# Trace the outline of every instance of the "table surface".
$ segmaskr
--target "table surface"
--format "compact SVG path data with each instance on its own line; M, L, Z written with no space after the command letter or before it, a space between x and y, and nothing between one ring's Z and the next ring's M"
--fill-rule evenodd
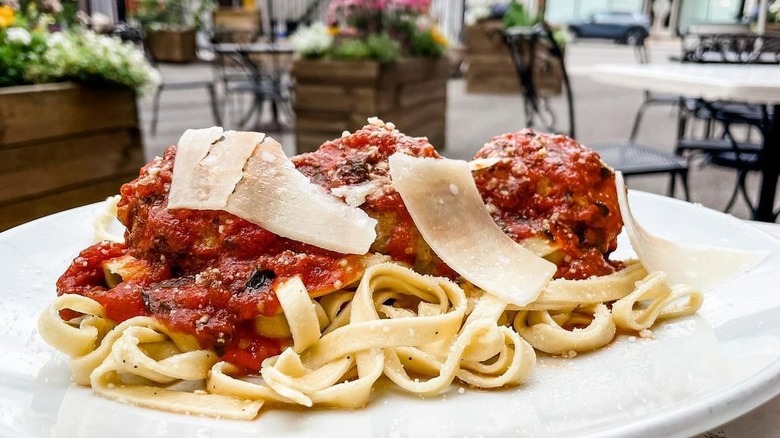
M281 53L286 54L293 53L293 49L289 42L282 42L271 43L267 42L245 43L219 43L214 45L214 50L219 53L235 52L258 53Z
M768 438L777 437L780 430L780 394L763 405L739 417L724 425L717 427L706 433L700 435L695 438L740 438L744 437L761 438ZM777 238L780 239L780 224L760 222L750 222L751 224Z
M680 64L596 64L588 72L592 79L609 84L658 92L679 94L691 97L699 97L711 100L730 100L751 103L776 104L780 103L780 65L736 65L684 63Z

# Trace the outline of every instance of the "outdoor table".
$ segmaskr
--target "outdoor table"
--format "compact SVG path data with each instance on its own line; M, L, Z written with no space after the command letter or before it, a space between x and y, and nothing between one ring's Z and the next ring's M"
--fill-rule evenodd
M687 97L768 105L773 107L771 124L766 132L760 164L760 191L757 208L753 213L753 220L774 222L777 215L773 208L777 184L780 173L780 68L776 65L734 65L685 63L683 64L648 64L643 65L621 64L598 64L588 71L594 80L615 85L655 92L679 94Z
M226 43L214 44L214 52L218 55L235 57L247 70L249 74L249 80L253 82L254 88L254 98L252 107L239 125L243 126L249 121L252 115L256 113L254 129L258 131L275 131L289 129L290 127L282 124L279 118L279 110L290 107L289 94L284 92L284 76L286 72L277 65L277 55L293 55L293 50L290 45L282 42L257 42L248 44ZM271 103L273 119L270 125L261 126L262 107L263 103L267 98ZM266 71L253 59L253 55L271 55L271 71ZM291 111L286 111L289 118L292 118Z

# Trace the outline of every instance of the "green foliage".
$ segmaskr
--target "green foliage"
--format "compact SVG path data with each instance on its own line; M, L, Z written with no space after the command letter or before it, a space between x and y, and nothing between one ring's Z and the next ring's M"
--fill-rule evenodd
M370 35L364 39L358 39L352 38L340 40L331 51L331 58L339 60L364 60L368 59L378 61L382 63L391 63L396 61L401 55L401 51L400 44L385 33Z
M544 20L542 13L532 14L521 4L512 1L508 6L506 11L503 17L504 27L508 28L516 26L530 27L542 22ZM568 42L568 33L563 29L557 29L552 32L553 38L559 47L565 47Z
M437 41L432 32L414 32L411 37L411 43L410 52L412 56L433 57L438 57L444 54L446 47Z
M24 76L27 81L35 83L73 81L89 85L99 85L126 86L138 92L151 91L159 80L159 75L149 64L140 50L129 43L123 43L119 39L97 34L90 31L78 31L74 30L51 34L45 44L45 51L34 61L26 65Z
M138 0L136 8L130 15L138 21L145 30L177 30L202 27L202 15L213 10L213 2L209 0Z
M21 0L12 4L5 4L0 0L0 87L49 82L74 81L91 85L96 84L129 87L138 92L153 90L159 80L159 75L147 61L142 50L135 46L112 37L98 34L75 24L74 0Z
M367 44L363 40L357 39L345 39L342 40L334 46L331 52L331 56L335 59L340 60L355 60L368 59L370 55L370 51Z
M28 66L39 61L46 48L45 40L39 33L33 33L30 35L31 39L29 44L22 44L8 40L6 31L0 30L0 65L4 66L0 70L0 87L27 84L31 82L26 76Z
M517 26L526 26L524 27L532 26L542 21L543 17L539 14L531 14L523 5L513 1L508 6L503 18L504 24L506 28Z
M329 28L312 26L299 29L291 38L295 52L299 57L316 59L322 57L329 57L339 60L355 60L368 59L391 64L403 56L422 57L439 57L444 54L449 43L432 18L427 15L431 0L372 0L358 1L348 0L338 1L334 0L329 7Z
M386 33L369 35L365 42L368 49L370 58L383 63L391 63L396 61L401 55L401 48L400 44Z

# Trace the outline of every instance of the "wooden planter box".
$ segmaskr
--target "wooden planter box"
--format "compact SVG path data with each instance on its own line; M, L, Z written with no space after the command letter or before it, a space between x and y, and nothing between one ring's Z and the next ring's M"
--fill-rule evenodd
M66 83L0 88L0 231L27 221L66 209L98 201L117 193L122 184L135 178L144 162L142 142L139 129L135 94L129 90L109 89L93 89Z
M465 50L464 60L469 64L466 73L466 88L468 93L493 93L498 94L517 93L521 91L518 77L508 48L502 38L503 22L499 20L487 20L467 27L465 34ZM559 95L562 91L562 71L558 60L552 57L547 46L543 44L538 44L535 48L534 81L540 96L545 97Z
M445 59L406 58L392 64L382 64L370 61L296 60L293 66L295 85L296 140L298 154L314 150L325 141L340 137L343 130L353 131L365 125L368 117L377 116L387 122L394 122L399 130L409 135L427 137L430 143L440 150L445 148L447 81L452 71L450 63Z
M193 28L188 30L169 30L149 31L146 36L147 45L155 61L160 62L183 63L188 63L194 61L197 57L197 52L196 33Z
M258 9L236 8L227 8L221 7L213 11L212 19L214 28L214 37L216 41L228 43L251 43L260 35L261 23L261 11Z

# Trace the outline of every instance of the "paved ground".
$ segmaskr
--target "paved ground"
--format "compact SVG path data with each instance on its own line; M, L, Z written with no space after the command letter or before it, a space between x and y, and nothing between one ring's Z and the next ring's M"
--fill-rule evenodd
M576 42L568 52L567 67L571 72L578 140L586 145L627 137L636 111L643 97L640 91L620 88L597 82L587 76L587 69L595 63L636 63L631 48L608 43ZM448 142L444 155L454 158L470 158L479 147L493 135L522 129L524 119L520 95L501 96L466 94L463 80L454 79L449 82L447 117L447 132ZM186 128L213 126L206 93L199 90L185 91L167 91L163 93L158 131L154 137L149 132L151 99L143 99L141 106L141 116L145 132L144 136L148 159L157 155L169 144L174 143ZM734 172L697 164L691 171L690 183L693 200L719 210L725 205L735 180ZM669 107L657 107L649 111L642 126L640 141L659 150L672 151L674 142L675 114ZM213 71L206 65L164 67L163 78L179 80L197 78L211 78ZM629 182L632 188L657 193L665 193L668 177L634 177ZM666 62L669 56L678 52L676 42L650 42L650 57L652 62ZM289 153L295 150L294 136L289 133L273 133ZM746 219L748 210L741 200L731 213ZM231 121L227 120L223 126L234 128Z

